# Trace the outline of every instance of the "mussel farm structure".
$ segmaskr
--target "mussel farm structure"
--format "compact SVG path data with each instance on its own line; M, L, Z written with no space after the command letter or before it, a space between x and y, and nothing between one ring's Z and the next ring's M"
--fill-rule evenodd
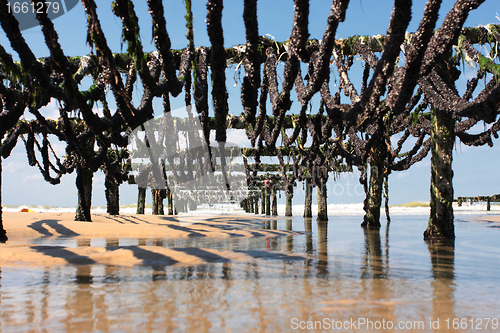
M218 156L225 160L228 128L241 128L252 145L243 150L246 180L252 195L243 201L248 210L256 210L256 197L261 196L266 215L276 212L271 200L279 189L286 193L288 215L295 182L304 181L308 190L314 185L318 190L318 220L327 220L326 183L331 173L358 169L365 194L363 228L379 228L381 205L389 174L409 168L431 153L431 211L428 227L424 234L425 239L454 239L452 164L453 146L456 138L468 146L492 145L500 126L500 67L498 60L500 36L498 24L464 29L465 19L485 0L457 0L439 27L437 23L441 0L428 0L416 32L406 32L413 13L410 1L395 1L388 29L384 36L354 36L344 39L336 38L337 27L344 21L349 0L333 0L321 41L309 37L309 0L294 0L294 24L288 40L281 42L259 35L257 0L244 0L243 20L247 39L240 45L225 49L222 22L223 0L207 0L206 24L210 46L194 45L193 17L190 0L186 0L187 47L180 50L173 49L165 21L165 9L161 0L146 0L151 19L154 50L146 52L141 41L139 21L132 0L117 0L112 3L113 12L122 24L122 37L127 52L113 53L108 44L97 13L95 0L82 0L88 26L87 39L91 54L74 57L65 56L52 21L44 11L36 14L49 54L38 60L24 39L14 14L1 12L0 22L17 60L0 45L0 134L2 158L6 159L19 141L24 141L29 165L39 168L46 181L57 185L64 174L76 172L79 199L76 220L90 221L92 177L99 168L105 172L109 213L118 214L118 186L129 179L128 135L154 117L153 99L162 100L162 113L168 118L172 109L171 98L184 98L186 107L192 107L201 124L205 143L218 142ZM229 113L226 70L232 64L245 73L241 81L241 115ZM458 89L462 61L475 70L475 76L467 81L465 89ZM58 101L60 118L50 121L42 111L52 101ZM59 158L51 147L52 139L66 143L66 154ZM164 189L154 193L157 210L168 193ZM310 216L311 190L306 193L305 216ZM362 76L356 77L354 59L362 60ZM196 167L202 173L211 162L210 158ZM321 101L315 111L309 107L313 97ZM30 113L35 120L22 120L24 113ZM484 123L484 129L477 132L474 125ZM0 6L7 7L7 0L0 0ZM272 164L262 159L273 156ZM45 7L43 0L32 0ZM272 188L266 180L278 185Z

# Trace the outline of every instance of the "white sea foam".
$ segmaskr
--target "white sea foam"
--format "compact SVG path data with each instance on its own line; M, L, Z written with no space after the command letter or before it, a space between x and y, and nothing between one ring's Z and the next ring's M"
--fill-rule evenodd
M218 204L211 207L204 205L195 211L189 212L189 215L249 215L237 204ZM500 205L496 204L491 204L491 211L487 212L485 203L473 203L472 205L465 203L459 208L455 202L454 207L455 214L466 215L485 215L489 214L494 215L500 214ZM46 206L24 205L14 206L8 205L3 207L3 212L18 212L24 209L28 209L34 212L44 212L61 213L65 212L74 213L77 209L74 207L62 207ZM328 215L350 215L355 216L364 214L362 202L353 204L329 204L327 208L328 210ZM390 215L428 215L430 212L430 208L424 206L414 207L394 206L390 208ZM137 209L135 205L122 205L120 208L120 214L135 214ZM292 205L292 212L294 216L303 216L304 205ZM92 208L92 213L106 213L106 206L97 206ZM285 204L278 204L278 215L282 217L285 213ZM144 211L148 215L152 214L152 209L149 204ZM317 215L318 210L317 205L312 205L312 211L313 215ZM385 214L383 207L380 214ZM259 214L262 208L259 207Z

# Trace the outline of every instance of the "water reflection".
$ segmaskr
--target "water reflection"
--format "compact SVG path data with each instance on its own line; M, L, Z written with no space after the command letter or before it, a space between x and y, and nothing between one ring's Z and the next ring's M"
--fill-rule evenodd
M304 218L304 224L306 235L305 234L306 253L310 254L313 253L313 247L312 228L312 218Z
M286 237L286 251L291 253L292 251L293 253L293 236L291 235L287 236ZM292 231L292 225L293 227L292 219L286 219L286 230L288 231Z
M318 235L318 245L317 256L318 258L317 263L318 277L327 277L328 273L328 235L327 237L328 231L328 222L322 221L317 221L318 227L317 233Z
M497 316L500 290L496 279L500 273L497 263L500 258L500 251L496 251L499 233L492 235L477 228L468 233L481 239L481 249L463 243L423 242L420 235L427 221L392 220L390 242L388 232L359 228L359 221L352 219L313 223L311 219L273 219L264 224L273 230L296 229L305 233L293 236L215 239L200 238L170 239L141 238L137 239L74 239L75 245L82 247L100 246L111 252L124 247L140 258L149 246L165 247L183 253L188 252L206 259L208 263L197 265L157 265L151 263L129 268L94 264L72 264L44 269L3 267L0 271L0 330L5 331L80 331L240 331L259 332L290 331L292 319L306 320L365 318L390 321L425 321L425 329L416 332L429 331L429 320L444 320L448 318L471 316ZM226 249L249 255L250 259L242 261L225 260L208 252L209 248ZM307 256L304 260L291 260L279 255L297 253ZM49 245L35 244L40 250L49 253ZM487 270L489 274L478 277L470 273ZM485 254L484 249L493 249Z
M388 261L388 253L383 254L380 233L379 229L373 229L363 228L365 239L365 257L364 264L361 268L362 273L361 276L362 279L372 278L376 279L385 278L387 277Z
M455 261L455 240L448 241L438 240L436 241L428 241L427 244L432 266L432 275L433 279L431 283L433 290L432 309L433 307L433 321L443 318L453 318L457 317L454 312L455 304L454 294L455 292L455 285L454 281L455 275L454 267Z

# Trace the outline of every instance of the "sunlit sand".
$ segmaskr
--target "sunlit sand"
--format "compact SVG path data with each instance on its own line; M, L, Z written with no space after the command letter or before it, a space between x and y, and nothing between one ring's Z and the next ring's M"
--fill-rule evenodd
M145 239L168 239L196 237L203 238L242 238L287 236L300 234L300 232L281 230L262 230L264 219L259 217L225 216L185 216L180 220L175 216L132 215L112 216L105 214L94 214L92 218L93 222L75 222L73 213L12 213L6 212L4 216L4 225L8 232L9 239L0 252L0 266L20 266L31 265L43 267L71 264L78 265L96 264L130 266L146 264L169 265L198 265L208 262L238 260L248 260L257 257L280 259L288 259L286 254L236 252L228 250L190 248L180 251L158 246L148 246ZM90 246L92 239L113 239L132 238L137 239L137 245L119 246L118 242L105 244L105 246ZM69 238L76 238L77 244L86 245L73 247L37 245L39 240L47 241ZM292 259L303 259L303 257L288 256Z

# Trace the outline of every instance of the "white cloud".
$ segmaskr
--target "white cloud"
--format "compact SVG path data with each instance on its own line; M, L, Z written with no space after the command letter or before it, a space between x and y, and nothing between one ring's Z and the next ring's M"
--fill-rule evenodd
M50 103L46 106L41 108L40 112L45 118L50 119L57 119L59 116L59 104L56 99L52 98Z
M393 177L396 179L400 179L407 178L409 175L409 173L402 171L400 172L396 172L391 175Z
M43 182L43 175L42 177L41 173L34 173L36 174L29 175L22 178L22 182L25 183L34 181L38 181L42 180Z
M235 129L228 129L226 133L227 133L227 137L226 142L229 143L235 144L240 147L249 147L251 146L250 142L247 137L246 134L245 130ZM216 142L215 136L215 132L213 129L210 133L210 140L211 144Z
M3 166L2 171L6 173L15 173L27 171L25 170L29 168L29 167L27 163L23 163L19 161L7 161Z
M430 156L430 152L428 156L426 159L425 159L419 162L418 162L411 167L425 168L429 168L430 171L430 169L431 163L429 158L428 157Z
M247 136L245 130L233 129L231 129L227 131L227 142L233 143L236 144L241 147L250 147L251 145L250 141Z

